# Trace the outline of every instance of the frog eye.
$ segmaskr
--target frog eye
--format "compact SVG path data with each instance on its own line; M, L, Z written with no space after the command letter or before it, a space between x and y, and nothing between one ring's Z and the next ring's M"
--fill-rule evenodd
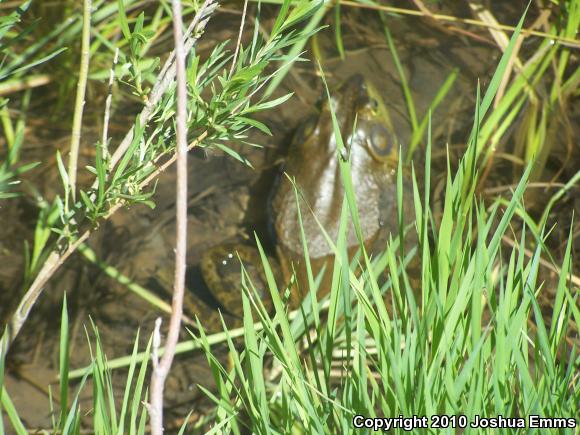
M392 156L393 150L393 144L396 142L396 138L387 130L387 128L381 125L376 125L371 128L368 140L369 150L374 158L380 161L383 161Z
M377 112L379 108L379 105L378 100L374 99L376 98L371 98L370 101L370 105L373 112Z

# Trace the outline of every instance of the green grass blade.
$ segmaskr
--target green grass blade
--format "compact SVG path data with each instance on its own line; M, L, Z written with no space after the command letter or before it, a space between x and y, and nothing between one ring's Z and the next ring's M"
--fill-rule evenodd
M63 304L61 318L61 325L59 349L59 371L60 377L59 381L60 389L60 411L59 428L62 430L67 417L68 409L68 390L69 384L68 380L69 366L69 328L66 293L64 294Z

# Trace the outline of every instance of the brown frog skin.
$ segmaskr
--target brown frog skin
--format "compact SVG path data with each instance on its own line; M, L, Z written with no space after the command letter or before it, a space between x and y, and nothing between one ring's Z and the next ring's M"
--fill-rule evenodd
M236 328L242 325L243 312L241 290L242 272L241 274L240 259L249 278L248 288L254 286L267 313L272 311L272 303L258 250L254 247L235 243L227 243L210 248L203 254L200 263L201 274L209 292L191 291L190 282L186 282L187 287L184 294L183 307L187 315L193 319L197 317L206 330L218 332L222 330L222 319L229 328ZM161 264L154 275L155 287L166 290L173 287L173 268L168 264ZM274 269L276 281L281 281L275 258L268 257L268 261Z
M337 154L337 146L329 104L333 107L351 165L351 178L359 214L361 228L366 248L372 252L385 248L389 232L396 236L398 232L396 197L396 171L399 155L399 143L388 109L373 86L360 76L353 76L323 106L317 122L307 125L302 134L292 143L286 163L285 172L294 179L303 199L301 206L302 223L307 242L311 266L315 277L325 262L327 272L319 288L318 297L325 295L330 287L333 254L318 224L317 219L333 241L337 241L344 191ZM297 217L297 202L292 184L285 176L274 197L272 204L272 214L277 240L277 252L284 277L288 279L291 275L293 264L297 277L297 288L292 291L290 301L293 308L300 304L307 289L307 277L303 259L303 250L300 227ZM359 246L353 227L347 232L347 245L351 257ZM410 202L406 202L404 209L406 217L411 215ZM409 187L405 186L407 200L413 199Z
M340 172L336 142L329 104L333 106L351 165L351 174L365 246L372 252L385 248L389 232L395 237L398 233L396 197L396 171L399 155L399 143L388 110L375 89L360 76L353 76L331 95L330 103L325 97L319 117L304 124L290 147L284 170L295 182L301 193L301 215L314 277L326 263L326 272L318 293L319 298L328 292L332 270L333 252L327 243L313 213L332 240L337 241L344 190ZM292 271L296 270L296 285L291 289L289 305L294 309L300 304L307 289L306 269L304 265L301 232L298 221L295 191L288 177L282 176L274 188L270 208L270 218L275 233L277 255L281 270L276 283L283 289L290 281ZM241 325L242 305L240 291L240 267L236 251L246 268L252 267L250 274L265 290L261 293L268 293L257 251L251 247L232 245L214 247L204 254L201 263L203 277L211 292L228 317L227 322L231 328ZM219 329L219 315L200 308L196 297L187 291L186 310L198 314L203 325L210 329ZM353 255L359 245L354 231L351 227L347 236L348 255ZM405 216L411 216L412 192L405 183ZM266 309L272 304L265 298Z

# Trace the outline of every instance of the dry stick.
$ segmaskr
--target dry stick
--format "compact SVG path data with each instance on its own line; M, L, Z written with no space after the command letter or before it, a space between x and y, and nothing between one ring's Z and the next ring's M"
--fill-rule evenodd
M86 231L73 243L68 246L64 252L55 249L49 256L45 262L30 288L21 299L18 307L8 323L0 341L0 351L5 348L7 353L9 346L18 334L22 326L28 317L29 313L37 299L43 291L45 285L51 277L71 254L78 248L78 246L88 238L90 231Z
M433 14L424 4L422 0L412 0L413 2L422 13L426 16L430 18L433 18Z
M20 331L29 314L34 304L44 289L44 287L52 276L68 258L71 254L75 252L81 244L85 242L94 230L88 229L80 237L70 244L62 251L57 249L53 251L43 265L37 276L29 289L22 298L17 309L9 321L0 341L0 358L4 345L7 352L10 345L14 340ZM160 175L176 161L176 155L173 155L137 186L141 189L147 186ZM125 205L125 201L121 201L113 206L102 220L107 220ZM193 141L188 146L188 150L192 149L204 140L207 136L208 132L204 131Z
M440 23L434 16L432 12L426 7L422 0L412 0L413 2L421 12L433 22L435 26L447 33L455 33L466 36L478 41L485 43L491 43L488 39L474 33L458 27L453 26Z
M187 96L185 64L185 52L182 33L182 16L180 0L172 0L175 53L176 79L177 85L176 138L177 171L176 192L176 242L174 287L171 316L168 335L163 356L159 362L157 350L160 346L160 340L155 340L155 347L152 357L152 366L150 403L148 407L151 425L151 431L153 435L163 435L163 396L164 384L170 370L175 353L175 349L178 341L183 309L183 299L185 283L187 239L187 129L186 121L187 117L186 100ZM158 336L159 329L161 324L161 318L157 318L154 335Z
M535 255L532 251L527 248L521 247L513 240L509 237L503 234L502 239L503 241L513 248L520 248L527 257L531 259ZM553 272L557 275L561 275L561 268L552 264L546 260L540 257L539 260L540 264ZM580 288L580 276L577 276L570 272L566 278L571 284Z
M77 85L77 89L73 122L73 126L69 156L68 175L69 190L74 204L76 197L76 185L78 158L82 123L83 112L88 75L90 55L90 33L92 0L84 0L81 55L79 73L79 79ZM68 204L68 194L64 204Z
M30 287L22 297L16 311L9 320L0 340L0 357L9 351L9 346L15 339L29 315L30 311L49 280L72 253L76 251L79 245L87 240L93 230L89 229L64 248L59 246L51 252ZM189 51L200 37L211 14L219 5L212 0L206 0L196 15L188 30L195 30L196 34L185 44ZM162 173L176 160L172 157L143 181L139 184L139 188L145 187L154 179ZM163 70L165 73L156 84L156 88L159 88L161 82L164 80L163 93L172 81L167 78L167 71L171 70L170 65L166 63ZM103 220L106 221L124 205L125 201L121 201L112 207ZM208 132L204 130L189 146L189 150L207 137ZM133 137L133 127L124 139L130 144ZM151 113L151 108L146 107L142 112L148 111L147 120ZM156 96L158 102L161 97L162 93ZM153 163L157 163L161 157L160 155Z
M25 78L21 78L10 81L6 81L0 84L0 96L8 95L14 93L24 90L42 86L49 84L52 80L52 77L48 74L37 74Z
M533 188L540 188L544 189L557 188L564 188L567 184L556 182L531 182L526 185L526 189ZM504 185L483 189L483 191L486 195L490 195L515 190L518 184L510 184Z

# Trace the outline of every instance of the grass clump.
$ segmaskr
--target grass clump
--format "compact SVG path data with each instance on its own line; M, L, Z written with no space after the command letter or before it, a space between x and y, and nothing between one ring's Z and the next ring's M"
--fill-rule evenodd
M262 257L269 276L276 314L272 321L260 307L252 314L250 298L244 294L245 321L244 346L242 352L228 339L229 349L234 363L231 372L217 361L204 333L197 340L204 349L219 387L216 395L208 393L217 405L215 419L236 434L242 425L258 433L276 432L322 433L351 432L356 414L370 417L427 416L430 428L438 433L436 415L454 416L454 427L479 432L469 426L478 416L522 418L529 429L528 415L573 419L579 417L578 353L575 346L566 341L570 323L580 321L576 292L569 282L572 234L568 242L557 284L539 283L540 257L546 252L539 242L531 257L525 256L526 241L535 236L524 226L518 245L509 252L502 252L500 242L518 212L523 212L522 198L530 172L529 167L506 205L498 200L487 208L470 194L463 202L459 175L449 176L444 215L454 217L434 228L430 208L422 203L415 184L418 232L421 242L415 254L420 256L422 285L416 297L397 243L390 241L384 254L371 260L361 244L361 262L349 265L344 237L333 243L337 260L324 320L320 320L322 304L313 297L304 303L301 313L293 321L289 320L272 277L266 255ZM555 285L555 304L551 321L544 320L537 300L547 285ZM358 213L345 198L343 220ZM573 433L572 419L553 433ZM252 315L264 322L262 331L255 330ZM389 308L385 302L385 294L395 302ZM246 276L244 291L253 292ZM304 352L297 351L296 342L304 343ZM378 278L385 272L389 279L385 284ZM459 214L456 208L461 202L465 208ZM270 368L265 379L262 374L265 367Z
M318 433L352 432L358 415L370 417L425 416L432 433L444 429L435 423L476 433L480 429L469 426L480 416L522 418L530 431L528 415L579 420L580 389L577 381L580 361L574 341L569 339L570 325L579 323L578 290L572 286L572 237L570 233L557 283L540 282L541 257L547 256L545 220L534 226L521 201L534 168L529 164L509 199L499 199L487 206L474 195L482 170L491 158L482 147L496 130L486 126L505 118L509 105L489 111L521 28L521 21L482 100L478 101L469 147L454 174L448 166L446 192L441 221L436 222L430 207L431 146L429 116L415 123L414 144L427 128L424 190L416 180L413 167L414 229L419 244L406 253L402 187L397 190L399 233L389 240L384 252L374 258L365 250L348 160L341 159L342 139L337 150L345 190L338 241L325 236L335 255L330 294L320 302L316 296L320 281L307 266L309 294L298 312L289 316L280 294L284 294L258 241L275 312L271 318L257 298L250 276L242 274L244 329L223 334L233 364L224 367L214 352L215 337L207 336L201 328L190 343L181 343L179 350L203 349L216 381L217 391L204 390L215 403L213 432ZM289 97L256 99L260 92L280 77L285 65L271 73L267 68L271 60L291 61L299 57L300 46L317 26L325 11L303 1L295 10L287 0L266 41L256 29L251 45L232 54L220 43L204 63L194 54L189 65L192 137L204 146L214 146L247 164L240 154L222 144L229 139L243 142L250 127L269 133L268 127L251 117L255 112L272 108ZM125 153L115 160L108 137L95 145L95 163L87 169L96 177L93 186L80 188L78 202L69 195L66 171L61 170L65 194L50 205L45 200L26 272L25 288L29 287L51 253L73 252L96 225L107 219L119 204L143 203L151 205L151 191L146 189L161 162L173 152L173 91L156 102L146 121L137 118ZM94 390L91 412L95 433L145 433L147 412L141 401L147 399L145 380L149 350L138 355L136 345L127 361L129 371L122 401L115 401L109 369L114 365L106 360L97 336L94 356L77 390L85 389L90 374ZM160 5L152 22L140 15L129 18L120 1L115 9L108 5L106 17L119 17L122 81L138 101L148 100L158 61L147 56L154 37L146 26L168 22ZM62 319L60 366L60 412L53 412L53 432L80 433L82 413L77 395L67 401L70 387L68 321L65 302ZM11 195L12 181L25 167L15 167L16 157L0 169L0 197ZM5 389L0 389L2 407L16 433L27 433ZM347 255L346 230L352 224L357 232L361 250L354 261ZM537 301L549 285L555 295L552 317L546 320ZM504 251L501 242L522 215L525 223L512 250ZM9 338L4 339L0 355L0 388ZM304 31L293 30L297 21L312 18ZM527 66L536 68L555 59L554 55ZM308 242L303 233L304 257L308 265ZM93 46L95 50L107 39L100 34ZM574 428L561 426L553 431L573 433ZM280 56L279 51L291 47L298 51ZM535 247L531 255L525 250L531 239ZM244 346L240 348L234 339L241 334ZM340 131L334 118L334 134L340 139ZM559 65L565 68L569 58L562 56ZM398 174L398 185L402 185L402 162ZM450 420L434 419L434 415L448 415ZM521 107L526 99L509 100Z
M250 296L254 289L247 275L243 281L245 322L243 351L235 347L230 337L227 341L233 363L231 371L218 362L203 331L196 339L205 352L219 388L216 394L207 393L216 404L215 419L226 430L241 434L243 427L258 433L321 433L352 432L357 414L368 417L423 416L430 431L463 429L474 434L484 427L527 428L532 432L574 433L580 398L578 371L580 361L575 344L568 339L570 324L580 321L576 290L571 284L571 233L557 283L538 282L540 258L548 252L543 243L547 230L530 231L524 224L518 242L510 252L502 252L501 241L519 215L526 215L522 200L533 166L528 166L509 200L496 200L488 208L474 196L479 170L478 132L495 94L521 26L521 21L483 99L478 103L470 143L455 175L449 168L442 221L436 225L429 206L430 138L427 147L425 192L422 200L416 179L413 186L418 247L407 254L419 257L421 285L418 295L406 268L407 260L399 247L405 244L391 239L382 255L371 259L363 246L348 162L341 161L345 196L341 223L343 231L350 219L361 239L359 262L348 261L344 230L336 242L327 238L336 258L330 293L323 303L316 300L316 282L310 273L310 292L297 317L290 321L280 298L279 283L275 282L266 255L262 255L276 312L272 320ZM544 319L537 300L547 285L554 287L555 301L551 321ZM560 419L540 428L530 415ZM500 416L508 419L496 426L480 417L496 419ZM535 250L528 256L525 247L530 238L535 241ZM399 219L402 227L402 191L398 192ZM253 321L256 316L263 322L263 331L255 330ZM334 119L334 133L338 139L341 133ZM303 239L305 259L308 263L307 241ZM339 159L342 140L337 140ZM384 296L394 302L389 306ZM302 352L295 345L302 342Z

